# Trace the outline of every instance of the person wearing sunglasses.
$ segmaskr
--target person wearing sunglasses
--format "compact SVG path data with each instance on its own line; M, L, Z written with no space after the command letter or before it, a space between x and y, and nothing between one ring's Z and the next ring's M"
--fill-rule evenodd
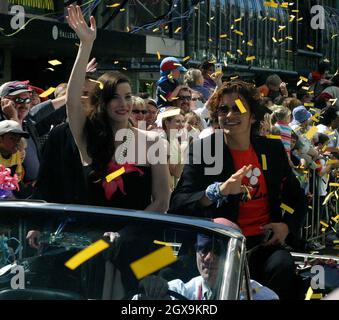
M307 212L307 200L297 179L291 170L285 150L281 141L258 136L258 129L264 116L269 110L262 105L259 90L252 84L237 80L225 83L219 88L208 106L212 122L215 126L215 133L203 139L195 141L190 149L189 164L185 165L181 177L171 198L169 213L182 214L203 217L223 216L238 224L247 239L247 247L250 249L258 245L263 244L257 252L252 254L252 260L249 265L251 274L254 279L273 289L283 299L296 299L300 298L295 275L295 266L291 255L284 247L285 242L293 247L297 245L302 225ZM268 228L274 233L271 239L263 243L263 235ZM293 209L293 214L287 214L281 208L282 203ZM217 155L212 165L205 160L211 153ZM209 171L205 170L213 165L221 170ZM215 150L220 150L219 155Z
M133 95L132 100L132 112L130 118L132 122L134 127L142 128L146 131L146 117L148 112L145 101L141 98Z
M180 108L185 114L191 111L192 95L192 90L187 86L182 86L175 97L172 98L172 103L173 107Z
M179 294L189 300L207 300L216 299L221 284L222 270L227 254L227 241L215 237L204 233L200 233L196 234L196 240L194 245L196 266L198 274L187 282L182 281L180 278L172 280L168 282L160 276L166 276L160 272L158 276L150 276L143 279L139 285L140 290L149 299L160 299L158 300L171 299L168 295L168 290ZM253 300L279 300L278 295L272 290L251 279L250 284ZM236 232L240 231L238 226L225 218L214 218L213 222L232 228ZM241 291L238 299L243 300L246 298ZM193 271L196 267L191 265L190 267ZM134 296L132 300L137 300L138 296ZM181 270L180 275L185 271ZM176 298L173 294L172 298Z

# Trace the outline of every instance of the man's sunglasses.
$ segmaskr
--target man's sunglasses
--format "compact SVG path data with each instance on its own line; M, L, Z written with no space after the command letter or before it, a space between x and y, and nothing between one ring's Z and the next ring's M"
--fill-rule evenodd
M30 98L24 98L16 97L18 98L14 98L13 101L17 104L26 104L31 103L32 99Z
M240 112L239 108L235 105L234 105L231 107L227 105L220 105L217 110L219 114L220 113L226 114L228 113L232 110L233 113L240 113Z
M178 99L182 101L191 101L192 99L192 97L190 96L179 96Z
M133 113L138 114L140 113L144 115L148 113L148 111L146 110L139 110L136 109L132 110Z
M203 100L200 98L192 98L193 101L198 101L196 100L201 101Z
M206 245L202 246L196 245L195 244L196 250L200 255L206 255L210 252L214 253L216 255L220 256L221 252L221 245L217 242L213 243L210 243Z

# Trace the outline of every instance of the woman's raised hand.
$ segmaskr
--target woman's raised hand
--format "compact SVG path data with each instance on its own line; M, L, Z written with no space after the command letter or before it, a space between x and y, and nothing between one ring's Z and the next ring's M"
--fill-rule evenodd
M67 8L68 12L68 16L66 16L66 19L70 27L75 31L81 42L86 43L93 43L96 37L97 30L96 26L96 22L93 16L90 17L90 25L89 27L84 19L80 6L75 6L71 5Z

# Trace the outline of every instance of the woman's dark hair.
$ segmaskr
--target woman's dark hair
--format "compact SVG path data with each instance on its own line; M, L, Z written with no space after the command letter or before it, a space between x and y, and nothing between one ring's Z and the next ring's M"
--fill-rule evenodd
M250 111L253 115L256 121L252 126L251 133L257 133L260 127L260 123L263 119L265 114L271 112L264 104L261 96L259 91L254 84L245 82L240 80L225 82L219 89L211 98L208 107L210 113L210 117L213 123L218 123L218 109L223 96L226 94L237 93L246 101L250 108Z
M90 104L85 125L85 136L87 144L87 150L88 154L92 159L92 166L93 172L91 173L93 180L97 180L103 177L106 172L108 164L112 158L115 150L114 147L114 140L111 121L110 117L107 111L107 106L116 92L117 86L122 83L130 83L129 79L119 72L109 72L102 75L98 80L98 84L90 96Z

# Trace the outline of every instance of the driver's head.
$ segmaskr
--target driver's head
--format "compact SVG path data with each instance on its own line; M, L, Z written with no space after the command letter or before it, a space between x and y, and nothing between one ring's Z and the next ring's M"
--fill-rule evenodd
M217 278L219 267L220 257L225 255L224 254L223 250L226 250L225 245L223 240L204 234L197 234L196 249L196 255L197 267L201 276L211 288L214 287L215 282ZM224 218L215 218L212 222L236 229L238 231L240 231L239 227L234 223Z
M215 282L217 278L219 267L219 261L222 249L222 245L221 240L217 240L210 236L205 234L198 234L196 244L196 255L197 267L201 276L204 280L210 287L214 287Z

